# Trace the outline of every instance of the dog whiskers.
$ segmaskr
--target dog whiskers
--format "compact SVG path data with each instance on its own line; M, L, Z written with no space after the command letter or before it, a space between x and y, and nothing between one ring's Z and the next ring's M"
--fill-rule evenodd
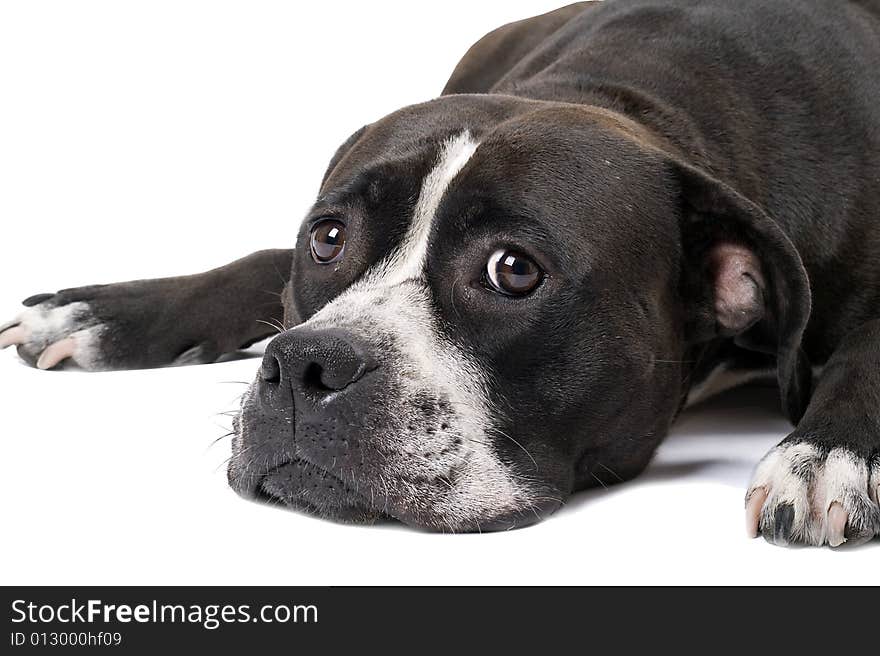
M223 440L227 439L234 435L235 435L235 431L230 431L211 441L208 448L212 448L213 447Z
M257 319L256 322L263 324L272 328L276 330L280 334L286 331L281 324L276 322L268 321Z
M607 486L604 481L603 481L593 473L591 471L591 476L605 489L607 489Z
M497 433L508 439L522 450L529 458L533 464L537 472L538 466L534 458L523 445L500 429L493 427L488 431Z
M610 473L616 478L617 478L619 482L625 482L623 478L620 476L614 471L599 461L597 464L604 469Z

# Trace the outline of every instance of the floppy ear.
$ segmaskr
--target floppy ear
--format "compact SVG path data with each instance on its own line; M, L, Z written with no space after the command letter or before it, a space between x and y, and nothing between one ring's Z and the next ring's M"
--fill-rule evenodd
M811 391L812 377L810 364L801 348L801 342L811 311L811 296L808 276L797 250L779 226L758 206L722 182L687 164L676 162L673 167L681 188L682 208L681 228L690 278L685 282L686 292L691 298L693 311L690 324L691 340L698 342L731 336L740 347L775 354L784 410L792 422L797 423L805 412Z
M350 151L365 133L368 126L362 127L349 137L337 150L333 156L328 166L322 179L321 186L322 189L332 173L337 166Z

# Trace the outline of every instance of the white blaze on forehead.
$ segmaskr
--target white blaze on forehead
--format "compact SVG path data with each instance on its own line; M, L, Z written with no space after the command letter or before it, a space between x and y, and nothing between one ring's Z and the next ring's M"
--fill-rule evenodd
M434 511L452 526L462 525L469 520L488 518L498 513L528 507L530 494L521 484L513 470L501 461L490 444L493 421L483 372L462 350L443 336L438 328L424 276L430 236L437 211L450 185L473 156L479 144L465 131L443 143L434 166L423 181L407 235L393 254L320 310L303 325L313 328L344 328L375 342L381 340L383 334L397 336L393 346L382 344L383 348L393 348L395 353L386 366L399 368L388 372L398 381L402 396L388 401L395 405L395 417L404 419L403 424L419 425L420 410L408 402L426 391L450 404L454 412L447 433L430 436L414 434L391 437L393 448L399 448L408 440L448 440L434 449L435 454L428 464L416 459L409 463L410 475L430 470L458 470L455 488L432 502ZM459 447L452 441L457 437L462 439ZM415 497L410 502L421 505Z
M458 135L447 140L441 147L437 163L423 181L419 198L415 207L411 224L408 232L398 251L383 268L383 275L386 284L397 284L408 279L421 277L427 256L428 242L436 212L450 184L473 156L479 145L471 136L469 131L464 131Z

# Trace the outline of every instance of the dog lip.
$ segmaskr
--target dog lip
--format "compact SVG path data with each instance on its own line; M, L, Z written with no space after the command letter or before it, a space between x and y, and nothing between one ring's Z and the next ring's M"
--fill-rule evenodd
M541 522L551 515L560 507L561 503L554 501L548 501L531 507L508 512L493 518L478 527L480 532L499 532L522 529Z
M305 510L313 513L324 514L321 509L315 504L294 494L289 496L280 491L272 490L267 484L273 475L278 473L284 468L290 466L302 466L312 468L322 474L331 478L346 490L346 496L355 503L330 503L326 505L343 519L350 519L357 515L361 516L375 514L376 519L397 520L383 509L377 502L371 502L366 496L355 490L336 474L303 458L292 457L279 462L256 479L247 497L252 500L299 510Z
M443 524L437 524L425 518L403 512L395 512L384 496L376 496L372 500L362 493L354 489L338 475L301 457L292 457L279 462L260 476L252 479L253 483L243 496L253 501L320 516L328 516L328 510L333 519L351 522L360 517L370 521L381 520L398 522L409 527L431 532L445 531ZM273 475L278 473L284 468L293 465L309 467L322 474L328 476L346 488L347 499L356 503L340 503L339 499L329 500L323 499L326 505L322 507L299 495L293 489L293 494L287 495L282 491L274 490L267 484ZM510 530L509 524L495 529L480 526L472 531Z
M348 483L337 474L297 454L279 461L259 476L242 475L233 487L239 495L253 501L348 523L372 523L376 521L395 521L410 527L429 532L447 532L451 527L446 523L423 512L409 512L382 496L370 498ZM557 510L561 504L548 502L527 508L512 510L487 517L485 521L473 521L471 525L456 528L451 532L474 533L500 532L525 528L541 521ZM342 495L317 498L320 504L301 494L302 488L293 485L288 494L279 481L278 487L272 484L271 478L277 474L283 475L282 469L292 466L309 468L323 476L329 477L345 491ZM422 484L431 484L426 480L418 480Z

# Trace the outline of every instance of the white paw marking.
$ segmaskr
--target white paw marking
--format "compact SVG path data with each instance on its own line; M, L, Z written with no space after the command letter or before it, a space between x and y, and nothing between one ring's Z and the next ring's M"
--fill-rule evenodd
M104 326L95 319L88 304L84 302L77 302L53 308L51 303L40 304L24 311L0 333L0 349L14 344L37 362L37 366L42 369L52 368L64 360L69 359L84 369L91 370L101 369L101 353L99 342Z
M779 544L800 543L818 546L826 544L835 547L849 541L862 542L880 534L880 507L877 502L880 491L880 463L871 464L842 446L832 449L826 456L810 443L793 443L777 446L758 464L747 497L747 530L752 537L762 532L771 541ZM789 519L790 529L780 532L780 526L787 524Z

